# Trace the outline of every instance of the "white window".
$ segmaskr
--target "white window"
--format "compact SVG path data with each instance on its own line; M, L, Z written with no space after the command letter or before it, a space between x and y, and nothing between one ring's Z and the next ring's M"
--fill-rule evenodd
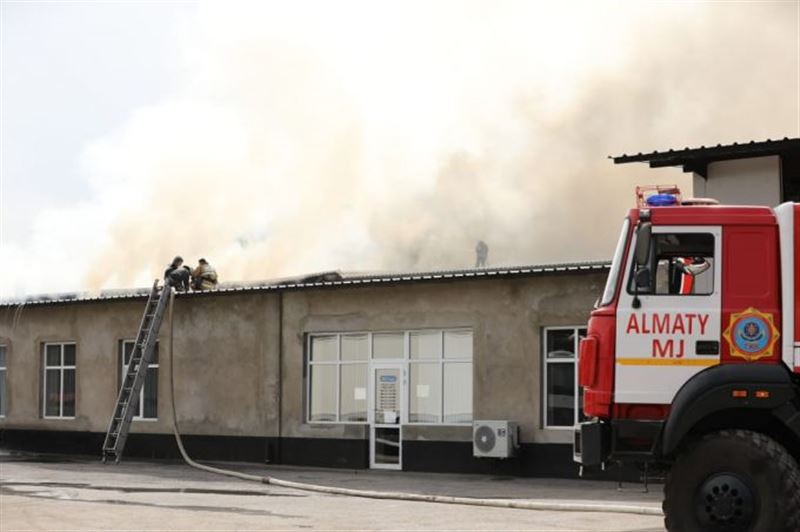
M368 334L343 334L315 335L310 337L308 354L309 382L309 398L308 421L316 422L363 423L367 421L367 372L370 343Z
M583 389L576 392L579 388L577 379L578 371L578 350L579 340L586 335L586 329L577 327L552 327L544 329L543 340L544 366L544 423L546 428L571 428L577 423L585 419L582 410Z
M442 419L442 333L438 331L416 331L409 334L410 347L409 354L410 358L409 365L408 422L413 423L440 423Z
M76 372L76 343L44 343L43 348L44 367L43 384L43 414L45 418L75 418Z
M407 408L403 409L405 423L420 424L468 424L472 422L472 331L467 329L452 330L431 330L396 332L314 334L309 336L307 352L308 381L307 420L314 423L366 423L368 404L368 378L370 362L397 361L407 370L406 388Z
M466 424L472 422L472 330L447 330L443 331L409 331L409 358L408 423L415 424L439 423L448 424Z
M7 394L6 390L7 386L6 371L7 373L7 346L0 344L0 417L5 417L7 408Z
M134 402L134 415L133 419L142 420L156 420L158 416L158 384L159 362L159 344L156 343L153 357L148 367L145 381L138 398L138 401ZM120 387L126 374L135 343L135 340L124 340L120 342L120 354L119 358L121 366L120 379Z

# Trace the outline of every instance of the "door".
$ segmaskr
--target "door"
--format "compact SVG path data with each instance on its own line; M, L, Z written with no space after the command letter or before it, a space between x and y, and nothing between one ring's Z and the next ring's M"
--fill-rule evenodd
M720 226L653 226L649 256L650 285L640 288L638 296L634 296L632 252L625 270L626 274L617 307L615 398L617 403L670 404L679 388L691 377L705 368L719 363L721 342L721 312L722 232ZM639 306L635 309L634 297L639 299ZM635 238L630 249L635 249Z
M373 364L371 372L370 445L370 462L372 468L381 469L402 469L402 414L404 379L404 373L402 364Z

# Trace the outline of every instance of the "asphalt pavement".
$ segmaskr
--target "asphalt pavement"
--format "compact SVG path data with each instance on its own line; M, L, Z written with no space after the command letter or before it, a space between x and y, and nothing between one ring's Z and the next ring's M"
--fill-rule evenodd
M183 463L163 461L126 461L117 465L104 465L94 458L52 457L0 454L0 530L286 530L305 529L328 530L564 530L663 530L663 520L659 516L598 512L524 510L341 496L279 487L235 479L193 469ZM636 506L653 509L660 507L661 485L653 485L649 493L641 493L641 485L626 485L627 490L620 492L614 482L356 470L319 469L249 464L216 463L212 465L261 476L271 476L290 481L352 489L429 494L486 499Z

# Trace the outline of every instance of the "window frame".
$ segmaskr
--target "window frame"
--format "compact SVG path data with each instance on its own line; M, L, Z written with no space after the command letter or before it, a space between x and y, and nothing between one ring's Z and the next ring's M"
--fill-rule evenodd
M423 329L406 331L408 370L405 404L405 409L403 414L404 424L418 426L471 426L474 420L474 334L471 328L460 327L460 328ZM412 364L432 364L437 362L439 366L439 378L440 400L438 418L439 422L411 422L407 419L410 412L411 390L411 380L410 369ZM470 363L472 375L472 396L473 406L471 413L473 418L466 422L445 422L445 365L450 364L459 364L461 363ZM417 332L437 332L440 337L439 345L440 349L438 359L410 359L410 335ZM473 338L472 357L445 358L445 336L446 332L470 332Z
M135 344L136 339L128 339L124 338L119 340L118 345L118 357L120 373L118 381L117 394L124 381L128 366L124 364L125 352L125 344ZM144 389L147 383L146 379L139 393L139 415L131 417L133 421L157 422L159 419L158 415L159 407L159 391L157 386L156 390L156 417L144 417ZM154 364L152 363L148 365L148 370L155 368L160 375L160 352L159 355L159 362ZM158 340L155 345L158 346Z
M444 332L451 329L422 329L406 331L407 353L407 366L408 370L406 392L403 417L404 419L404 424L423 426L440 426L444 424ZM411 366L421 364L438 365L439 399L439 408L436 422L431 422L409 421L409 417L411 406L412 385L411 380ZM437 333L439 337L438 345L439 349L437 358L429 358L411 359L411 333Z
M73 341L65 341L61 342L43 342L41 351L42 363L42 419L76 419L77 415L78 397L77 365L78 353L77 343ZM59 415L47 415L47 373L48 369L58 369L60 382L59 409ZM64 371L70 369L74 371L75 379L75 396L74 400L75 404L75 414L71 416L63 416L64 404ZM54 366L47 364L47 346L60 346L60 365ZM64 365L64 349L66 345L71 345L75 346L75 363L72 365Z
M404 377L404 387L403 410L401 418L401 425L428 426L451 426L456 427L471 426L474 420L474 395L470 422L444 422L444 410L445 402L444 391L445 365L453 363L458 364L469 363L472 374L472 388L474 392L474 332L472 327L456 327L389 330L329 332L319 332L307 333L305 358L305 423L316 425L370 425L369 416L371 385L371 372L373 364L394 363L402 365ZM440 404L437 422L409 422L411 396L411 376L410 372L412 364L437 364L439 369ZM366 366L367 376L367 407L368 413L366 421L341 421L341 365L362 364ZM317 365L330 365L336 367L336 420L330 421L311 420L311 378L313 374L312 368ZM412 333L439 333L439 351L438 358L419 359L410 359L410 339ZM385 358L373 359L373 336L382 334L403 334L403 358L393 359ZM445 332L468 332L473 336L471 357L445 358L444 352ZM341 359L342 336L366 335L368 339L368 351L366 360L345 361ZM326 336L337 336L336 361L312 361L312 338Z
M361 425L369 425L369 399L367 395L367 421L340 421L341 397L340 393L341 387L341 365L356 365L361 364L366 366L367 378L367 392L369 396L369 371L372 352L372 333L358 332L341 332L309 333L307 337L305 361L307 370L305 379L306 423L310 424ZM311 380L313 373L312 366L335 366L335 420L331 421L321 420L311 420ZM368 355L366 360L349 360L343 361L341 358L342 336L358 336L367 334L368 342ZM336 336L336 359L332 361L312 361L312 337Z
M573 326L550 326L542 328L541 348L542 368L542 407L541 411L542 417L541 425L543 429L550 430L574 430L574 428L580 421L580 409L579 360L579 349L580 339L585 337L586 325L577 325ZM574 407L573 424L568 426L566 425L549 425L547 413L549 404L548 401L548 364L572 364L574 368L574 393L573 397ZM574 352L573 357L560 359L548 359L547 354L547 345L548 333L552 331L566 331L573 331L575 337L574 344ZM584 335L579 334L582 329L584 331Z
M713 232L699 230L706 226L691 227L673 226L653 226L654 231L651 236L650 249L650 254L648 258L648 266L652 274L653 292L635 292L633 286L636 269L635 260L631 260L626 279L623 280L625 284L627 294L631 295L663 297L707 297L712 295L719 289L716 285L716 272L719 258L716 254L718 250L717 235ZM694 235L707 235L711 237L713 251L711 268L706 273L711 273L712 284L710 293L677 294L663 293L659 294L655 292L658 268L658 260L655 250L655 241L657 237L671 234ZM631 245L631 249L635 249L638 238L634 230L634 238Z

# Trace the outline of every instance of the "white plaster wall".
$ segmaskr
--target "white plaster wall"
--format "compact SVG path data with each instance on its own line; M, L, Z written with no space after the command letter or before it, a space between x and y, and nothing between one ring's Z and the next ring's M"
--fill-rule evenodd
M736 205L756 205L775 206L781 203L780 156L763 157L715 162L708 165L708 178L705 179L697 174L693 174L693 189L692 196L712 198L719 200L721 204Z

